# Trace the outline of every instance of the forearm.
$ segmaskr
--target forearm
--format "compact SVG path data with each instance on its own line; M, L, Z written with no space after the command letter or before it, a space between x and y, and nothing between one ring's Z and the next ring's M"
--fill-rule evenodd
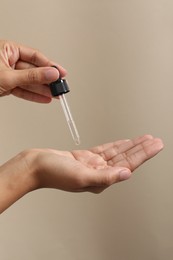
M27 193L35 189L36 187L36 181L34 177L34 169L30 163L28 166L27 159L31 160L33 159L29 157L32 157L30 152L22 152L4 164L0 167L0 213L1 213L11 205Z

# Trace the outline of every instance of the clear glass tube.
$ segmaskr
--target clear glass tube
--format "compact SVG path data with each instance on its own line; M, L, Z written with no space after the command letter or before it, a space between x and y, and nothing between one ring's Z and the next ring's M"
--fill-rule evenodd
M66 120L68 124L72 137L76 145L79 145L80 143L80 139L79 134L74 121L71 114L69 107L64 94L63 94L59 96L60 101L63 111L65 115Z

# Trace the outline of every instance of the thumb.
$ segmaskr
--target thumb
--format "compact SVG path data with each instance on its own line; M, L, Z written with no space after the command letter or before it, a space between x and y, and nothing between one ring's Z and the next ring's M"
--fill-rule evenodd
M35 68L20 70L9 70L1 71L0 74L0 86L5 90L3 91L8 91L18 86L30 85L41 84L48 84L52 82L57 80L59 76L59 74L58 70L52 67L44 67L40 68Z
M95 174L90 175L90 185L97 187L108 187L115 183L129 179L132 173L131 172L128 168L120 167L113 167L111 168L96 170Z

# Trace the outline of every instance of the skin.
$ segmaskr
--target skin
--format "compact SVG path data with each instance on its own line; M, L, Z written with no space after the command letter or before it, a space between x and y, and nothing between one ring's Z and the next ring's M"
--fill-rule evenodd
M58 79L60 75L63 77L66 75L66 71L63 67L56 63L51 61L39 51L10 41L5 41L1 40L0 43L0 95L2 96L12 94L17 97L36 102L41 103L49 103L52 99L48 84ZM50 67L54 65L59 69Z
M43 188L48 188L59 189L70 192L85 192L100 193L113 184L129 179L133 171L145 162L153 157L163 149L163 144L161 139L149 135L145 135L131 140L121 140L101 145L87 150L61 151L49 149L32 149L21 152L13 158L0 166L0 213L1 213L24 195L32 191ZM59 65L50 61L41 53L33 49L16 44L12 42L0 41L0 88L2 96L12 94L20 98L36 102L47 103L51 102L51 96L47 84L57 79L60 73L61 77L66 76L66 71ZM59 70L50 67L55 64ZM47 71L49 71L49 77L47 77Z
M129 179L131 176L133 171L143 163L154 156L163 149L163 145L162 141L149 135L146 135L132 140L122 140L106 144L87 150L76 150L71 152L46 149L33 149L26 151L24 151L13 158L0 167L0 211L1 213L12 204L26 194L34 190L42 188L52 188L72 192L86 192L99 193L101 192L113 184Z

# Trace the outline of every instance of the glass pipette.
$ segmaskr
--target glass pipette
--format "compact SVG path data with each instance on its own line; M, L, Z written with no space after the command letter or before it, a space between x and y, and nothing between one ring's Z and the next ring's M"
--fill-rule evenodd
M80 139L79 134L74 121L71 114L67 101L64 94L63 94L59 96L60 102L65 115L66 120L68 124L72 137L76 145L79 145L80 143Z
M67 83L65 79L62 79L60 78L56 81L51 83L50 86L51 92L53 96L57 96L59 97L62 108L65 115L66 120L68 124L72 137L76 145L79 145L80 143L80 139L79 134L78 132L69 107L66 99L64 94L68 93L70 91Z

